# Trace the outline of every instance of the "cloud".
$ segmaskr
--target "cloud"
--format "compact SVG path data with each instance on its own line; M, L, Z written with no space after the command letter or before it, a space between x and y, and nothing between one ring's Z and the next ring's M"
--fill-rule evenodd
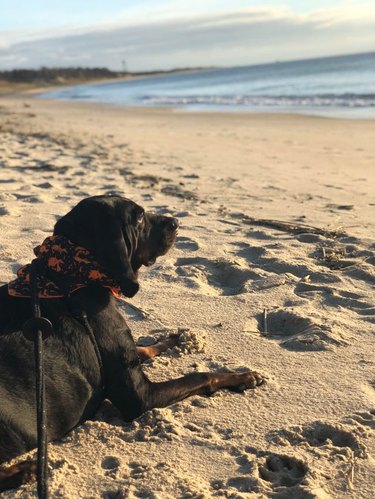
M373 2L368 2L366 3L360 2L360 4L355 5L351 3L337 7L318 9L302 17L318 22L323 27L343 25L358 26L373 24L374 26L375 18L375 6Z
M121 69L123 59L131 71L189 66L205 66L209 65L230 66L353 52L370 51L375 48L375 5L364 12L350 6L340 9L324 9L306 14L293 14L282 8L252 8L224 11L220 13L203 13L193 16L188 12L172 18L163 14L152 16L152 21L141 20L136 16L124 22L109 23L98 26L80 28L62 29L55 33L45 32L35 39L33 34L27 33L22 41L15 41L15 33L9 43L4 36L0 39L0 68L74 65L105 66L115 69Z

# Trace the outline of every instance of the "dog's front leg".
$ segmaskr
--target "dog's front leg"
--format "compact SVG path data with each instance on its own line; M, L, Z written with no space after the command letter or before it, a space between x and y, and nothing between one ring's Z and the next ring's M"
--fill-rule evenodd
M125 376L117 376L116 383L112 383L107 396L122 413L125 420L131 421L147 410L154 408L167 406L194 395L210 395L220 389L226 388L234 391L241 392L247 389L252 389L262 384L264 380L260 374L250 371L242 373L192 373L177 379L164 382L151 382L143 372L140 365L126 370Z
M150 408L155 407L164 407L184 399L193 395L210 395L216 392L217 390L226 388L234 391L241 392L247 389L252 389L262 384L264 380L261 375L255 372L249 371L242 373L193 373L174 380L158 383L152 383L150 390Z

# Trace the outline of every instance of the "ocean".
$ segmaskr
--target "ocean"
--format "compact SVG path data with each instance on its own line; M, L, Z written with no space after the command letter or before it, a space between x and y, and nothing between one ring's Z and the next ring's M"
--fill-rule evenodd
M178 109L200 111L234 111L298 113L338 117L375 119L375 52L369 53L257 65L215 69L169 74L138 79L85 84L63 88L42 94L41 98L73 100L95 102L127 106L171 106Z

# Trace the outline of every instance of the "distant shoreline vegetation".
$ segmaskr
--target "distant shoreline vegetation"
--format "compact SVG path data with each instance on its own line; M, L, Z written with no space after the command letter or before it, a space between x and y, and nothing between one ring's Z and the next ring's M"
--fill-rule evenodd
M42 67L38 69L16 69L4 71L0 71L0 86L14 85L16 91L18 86L23 87L39 87L54 85L64 85L77 83L81 83L98 80L121 79L152 76L160 74L169 74L179 72L198 71L210 68L199 67L191 68L176 68L169 70L159 70L139 72L116 71L112 71L104 67L91 68L93 67L56 67L52 68L46 67Z

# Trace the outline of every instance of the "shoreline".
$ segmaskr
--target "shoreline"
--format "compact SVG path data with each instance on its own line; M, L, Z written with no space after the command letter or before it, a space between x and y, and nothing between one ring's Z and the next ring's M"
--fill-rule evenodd
M291 109L285 108L268 107L252 108L244 106L240 107L230 105L226 106L222 105L181 105L177 104L169 105L138 105L115 103L111 103L103 101L98 101L81 99L68 99L52 97L43 97L43 93L47 95L50 91L55 91L59 89L53 88L44 92L39 91L34 94L36 98L58 102L82 103L96 105L106 105L112 107L135 109L170 109L175 112L188 113L223 114L223 115L232 114L279 115L289 115L326 118L331 119L358 120L375 121L375 113L374 108L310 108L306 109L300 108ZM372 114L367 117L366 114Z
M117 82L126 81L148 80L157 77L161 77L165 76L165 72L147 75L126 76L112 79L100 79L96 80L47 86L48 87L38 87L6 93L0 93L0 102L4 99L26 99L30 98L57 102L62 102L74 104L80 103L89 105L108 106L113 108L132 109L141 109L145 110L150 109L170 109L174 112L179 113L188 113L221 114L225 115L230 114L273 115L301 116L334 119L369 121L375 121L375 113L374 108L353 108L349 107L345 108L299 108L292 109L284 108L268 107L252 108L244 106L220 105L197 105L193 104L183 105L138 105L115 103L111 103L103 101L88 101L84 99L71 99L42 97L43 95L72 87L99 84L112 84ZM192 73L209 71L218 68L192 68L194 69L181 70L168 72L167 74ZM371 116L365 116L370 113L374 114Z
M234 109L232 106L228 111L222 108L213 109L208 106L202 109L186 106L151 106L141 105L137 106L99 101L91 101L75 99L39 98L39 96L50 91L46 91L39 88L23 92L19 92L12 94L0 95L0 103L14 100L17 101L22 100L26 102L29 100L39 102L49 102L57 104L65 104L73 107L81 105L91 107L94 111L95 107L128 111L136 113L157 113L161 112L191 115L201 115L238 116L242 115L255 118L276 117L289 117L313 119L361 122L366 123L371 122L375 122L375 116L371 117L358 116L352 117L327 113L321 114L317 111L313 110L300 112L291 110L280 111L270 110L266 110ZM52 92L60 87L51 87Z

